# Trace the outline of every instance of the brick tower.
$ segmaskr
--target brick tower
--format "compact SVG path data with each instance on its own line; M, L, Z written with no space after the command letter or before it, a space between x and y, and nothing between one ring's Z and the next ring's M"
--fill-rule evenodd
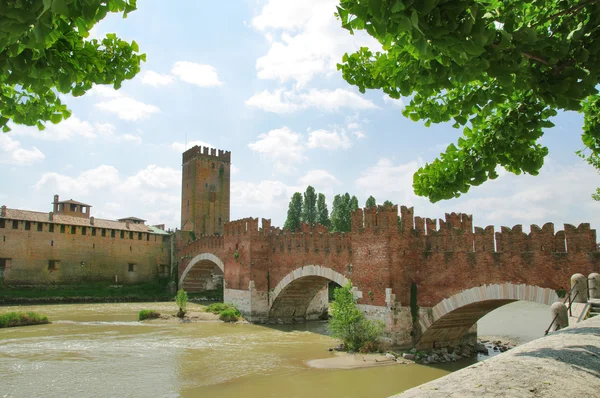
M181 230L192 231L198 235L223 235L223 225L230 220L230 175L231 155L230 151L224 151L206 147L194 146L183 153L181 225Z

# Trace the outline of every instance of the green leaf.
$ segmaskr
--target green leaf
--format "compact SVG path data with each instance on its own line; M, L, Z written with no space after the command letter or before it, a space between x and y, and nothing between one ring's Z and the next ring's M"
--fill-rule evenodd
M61 15L69 16L69 9L66 3L66 0L53 0L52 3L52 12Z

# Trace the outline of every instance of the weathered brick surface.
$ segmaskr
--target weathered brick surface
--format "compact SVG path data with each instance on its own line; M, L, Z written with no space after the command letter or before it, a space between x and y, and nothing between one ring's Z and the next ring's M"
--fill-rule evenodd
M204 237L187 245L180 238L179 255L209 251L221 258L225 265L225 285L232 289L247 289L252 280L257 291L271 292L283 278L295 269L309 265L328 267L350 279L362 294L359 304L385 306L385 288L391 288L399 306L410 305L410 285L414 281L418 288L418 306L433 307L444 299L475 286L509 282L553 289L568 288L570 275L577 272L587 275L600 270L600 254L596 248L596 232L585 223L576 228L565 224L565 230L554 233L554 226L549 223L540 228L534 225L528 235L520 225L510 228L504 227L495 234L492 226L473 229L472 217L465 214L447 214L445 220L439 220L439 225L433 220L414 216L413 209L402 207L400 213L402 225L397 226L398 207L359 210L352 215L352 233L331 233L303 231L295 233L271 227L270 220L262 220L260 228L258 219L249 218L225 224L223 237ZM179 263L180 275L187 265L185 260Z
M163 242L163 235L135 232L125 232L121 238L120 231L116 231L115 237L111 237L110 229L105 237L101 236L101 228L95 228L96 236L92 236L93 227L65 226L63 233L60 225L54 223L54 231L50 232L50 223L28 222L29 230L25 230L27 221L5 220L0 226L0 259L5 259L4 282L13 285L65 284L87 281L109 281L121 283L132 283L148 281L162 273L168 274L170 267L170 244L167 236ZM58 260L55 270L49 269L49 260ZM13 221L18 223L17 229L13 229ZM133 264L133 271L129 271L129 264ZM41 224L42 231L38 231L38 224Z

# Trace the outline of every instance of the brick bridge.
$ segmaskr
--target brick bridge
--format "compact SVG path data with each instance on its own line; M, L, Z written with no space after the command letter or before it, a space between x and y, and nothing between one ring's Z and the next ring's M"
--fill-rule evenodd
M352 213L352 233L328 233L323 226L303 226L302 231L295 233L272 227L270 220L249 218L225 223L223 236L204 236L192 242L189 232L178 231L176 257L179 263L179 285L191 292L223 286L224 301L233 303L253 322L286 321L317 318L327 306L327 287L330 280L342 285L350 279L355 287L357 302L370 319L382 319L386 324L386 338L397 344L415 344L420 348L453 344L476 331L476 322L487 313L510 302L526 300L549 305L558 300L557 291L569 289L570 276L575 273L587 274L600 271L600 256L596 244L596 233L586 222L576 227L565 223L564 230L555 232L552 222L540 227L532 225L530 234L523 233L521 224L495 233L493 226L473 228L471 215L451 213L439 220L414 217L413 209L402 206L398 219L398 206L360 209Z

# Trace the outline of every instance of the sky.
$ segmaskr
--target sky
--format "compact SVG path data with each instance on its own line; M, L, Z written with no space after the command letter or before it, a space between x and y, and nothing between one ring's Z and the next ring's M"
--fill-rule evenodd
M116 91L110 86L97 86L81 98L64 97L74 115L57 125L48 124L45 130L13 125L10 134L0 134L0 203L12 208L49 212L54 193L92 205L92 216L111 219L134 216L172 228L180 228L181 172L181 152L197 143L232 152L231 197L231 220L247 217L271 218L276 227L284 224L290 195L311 185L331 203L335 194L348 192L357 196L362 206L371 194L381 205L385 200L415 208L415 215L442 219L447 212L473 213L474 225L512 226L520 223L528 233L530 224L555 223L558 231L565 224L591 223L592 228L600 227L600 203L593 201L590 196L600 184L600 175L574 154L581 146L582 116L576 113L560 113L541 141L551 151L539 176L515 175L502 171L499 178L474 188L460 198L433 204L412 192L412 174L459 138L461 132L447 124L425 126L401 116L404 101L391 99L376 89L363 94L343 80L336 68L344 53L366 46L376 49L380 44L365 34L350 35L334 17L336 0L271 0L227 2L138 0L138 9L125 19L119 14L110 15L92 30L92 38L114 33L128 41L135 40L148 58L139 74Z

